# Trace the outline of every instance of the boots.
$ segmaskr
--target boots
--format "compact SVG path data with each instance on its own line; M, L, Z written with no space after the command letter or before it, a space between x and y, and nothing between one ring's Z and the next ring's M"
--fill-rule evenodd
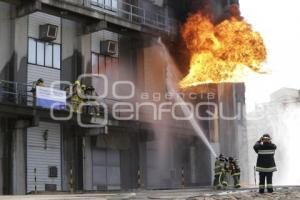
M262 194L265 192L265 189L259 189L259 193Z
M274 192L273 188L269 188L267 189L268 193L273 193Z

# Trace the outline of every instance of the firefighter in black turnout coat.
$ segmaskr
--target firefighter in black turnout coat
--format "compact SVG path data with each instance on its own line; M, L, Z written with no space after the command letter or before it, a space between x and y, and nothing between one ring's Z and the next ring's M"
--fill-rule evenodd
M273 188L272 181L273 172L277 171L276 165L275 163L274 156L276 148L276 145L272 143L271 138L269 134L266 134L261 137L261 139L254 145L254 149L257 154L258 154L256 170L257 171L259 172L260 181L259 184L259 191L260 193L264 193L265 189L265 180L267 180L267 190L270 194L271 193L273 192Z

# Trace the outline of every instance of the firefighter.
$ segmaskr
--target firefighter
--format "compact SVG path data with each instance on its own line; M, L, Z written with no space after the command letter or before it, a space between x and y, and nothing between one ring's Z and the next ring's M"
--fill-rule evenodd
M45 87L44 80L41 78L39 78L35 83L34 81L31 91L33 94L33 103L35 106L36 102L36 88L37 86L41 87Z
M41 87L45 87L44 80L41 78L40 78L35 82L33 82L33 86L31 91L34 92L36 92L36 88L37 86Z
M41 87L45 87L44 80L41 78L37 80L36 85L37 86Z
M72 92L72 102L73 112L75 112L80 113L78 109L80 104L81 104L82 101L81 96L82 90L81 85L79 80L76 80L73 85Z
M260 139L254 146L254 150L258 155L256 169L259 173L260 180L259 185L259 193L264 193L265 191L265 180L267 180L267 190L270 194L271 193L273 192L273 188L272 181L273 172L277 171L274 156L276 148L277 148L275 144L272 143L271 138L269 134L264 134Z
M234 182L234 186L235 188L239 188L241 187L240 184L240 168L238 164L238 160L233 158L234 157L229 157L228 172L232 175Z
M87 99L85 95L86 95L86 89L87 89L86 85L82 84L81 87L81 91L80 89L81 95L79 96L80 100L80 103L83 103L81 102L86 103L87 101ZM86 106L84 106L82 107L82 111L85 115L87 112Z
M214 187L217 189L221 189L226 188L228 184L226 180L226 171L228 170L227 163L227 159L223 154L219 154L221 155L216 159L215 163L215 167L214 172L215 172L214 183Z

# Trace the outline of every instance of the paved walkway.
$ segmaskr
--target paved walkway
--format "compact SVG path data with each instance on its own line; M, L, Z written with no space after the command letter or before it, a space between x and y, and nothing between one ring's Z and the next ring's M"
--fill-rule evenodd
M110 193L88 194L76 194L70 195L66 194L60 195L39 195L17 196L0 196L0 200L120 200L133 199L142 200L157 199L180 200L231 200L235 200L239 199L246 200L271 200L275 199L282 200L293 200L300 199L300 187L277 187L275 193L271 194L266 194L262 195L258 194L256 189L244 189L238 190L220 191L216 191L205 189L195 189L173 190L144 191L131 192L127 193Z

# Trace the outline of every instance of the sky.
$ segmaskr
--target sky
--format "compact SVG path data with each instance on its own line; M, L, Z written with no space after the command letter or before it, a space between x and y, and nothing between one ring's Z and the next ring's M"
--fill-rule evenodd
M264 102L268 102L271 93L281 88L286 87L300 89L300 7L300 0L240 0L240 5L242 14L248 23L252 24L254 30L260 32L267 48L268 56L266 63L264 63L264 67L270 70L270 73L266 75L261 75L253 74L246 79L246 96L247 110L250 111L254 109L254 105Z

